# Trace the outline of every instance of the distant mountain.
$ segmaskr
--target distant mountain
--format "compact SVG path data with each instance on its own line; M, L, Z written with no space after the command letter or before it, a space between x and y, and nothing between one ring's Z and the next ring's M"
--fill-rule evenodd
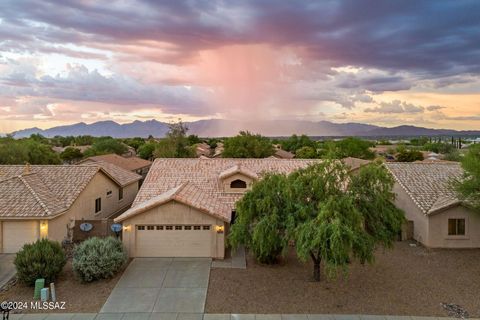
M189 133L205 137L213 137L232 136L243 130L270 136L289 136L293 134L306 134L312 136L376 136L380 137L399 136L419 136L424 135L428 136L441 135L480 135L480 131L458 131L446 129L432 129L407 125L389 128L357 123L334 123L326 121L315 122L294 120L250 121L240 121L216 119L211 119L186 123L190 130ZM136 121L131 123L119 124L113 121L104 121L87 124L82 122L77 124L55 127L44 130L35 127L18 131L11 133L17 138L27 137L33 134L40 134L47 137L87 135L98 136L110 136L118 138L135 137L147 137L151 135L155 137L164 137L168 129L168 124L154 120Z

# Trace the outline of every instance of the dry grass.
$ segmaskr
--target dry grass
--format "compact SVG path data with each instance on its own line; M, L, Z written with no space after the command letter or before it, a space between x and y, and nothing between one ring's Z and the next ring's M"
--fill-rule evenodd
M76 279L72 269L71 260L69 260L65 266L64 269L55 282L57 301L64 301L66 310L29 310L23 310L23 313L45 312L52 313L56 312L65 313L98 313L105 302L116 284L120 278L125 268L114 277L110 279L102 280L90 283L82 283ZM7 291L0 293L0 301L5 301L28 302L33 301L33 287L27 287L19 282Z
M443 302L459 304L469 312L471 317L480 317L480 250L428 250L422 247L411 247L405 242L398 242L393 250L377 252L376 261L373 265L352 264L348 277L341 277L335 280L327 280L324 275L320 283L311 282L312 266L310 262L303 264L297 261L294 253L290 252L285 261L280 265L272 266L258 265L249 256L247 269L215 269L211 271L206 307L207 313L308 313L410 315L427 316L444 316L448 315L439 304Z

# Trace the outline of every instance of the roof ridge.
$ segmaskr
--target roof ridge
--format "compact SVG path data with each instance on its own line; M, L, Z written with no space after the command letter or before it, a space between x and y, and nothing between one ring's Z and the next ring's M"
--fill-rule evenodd
M51 215L52 213L48 208L43 202L35 191L30 185L24 178L22 175L18 175L19 180L24 184L33 196L35 199L44 210L46 214L47 215ZM49 188L45 186L47 189ZM51 191L50 188L49 191Z

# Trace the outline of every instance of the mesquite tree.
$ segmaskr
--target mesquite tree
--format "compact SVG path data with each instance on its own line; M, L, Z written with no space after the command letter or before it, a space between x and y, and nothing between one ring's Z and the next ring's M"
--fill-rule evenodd
M361 262L373 262L375 245L390 247L401 228L404 217L402 211L394 207L393 180L384 166L378 162L364 167L354 173L338 160L328 160L297 171L288 176L268 175L266 179L255 183L253 187L238 204L237 209L239 225L234 224L230 236L230 243L235 246L242 243L251 248L258 260L271 262L285 249L289 241L293 239L298 257L303 260L312 259L314 266L314 280L320 281L320 265L323 261L328 275L333 275L339 269L346 270L352 259L357 259ZM269 226L263 229L261 222Z
M274 263L279 255L287 247L289 238L286 232L288 223L293 223L293 217L289 215L289 206L288 199L286 195L287 187L287 176L278 174L268 174L259 183L255 183L252 188L236 205L237 218L231 229L228 240L229 244L234 248L241 244L245 245L251 249L257 260L263 263Z

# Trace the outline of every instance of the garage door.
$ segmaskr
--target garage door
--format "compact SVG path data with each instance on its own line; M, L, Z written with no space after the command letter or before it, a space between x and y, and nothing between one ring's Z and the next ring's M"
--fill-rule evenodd
M3 221L3 253L16 253L22 248L24 244L29 243L35 242L38 238L38 221L7 222Z
M212 257L211 249L212 231L210 225L136 225L136 257Z

